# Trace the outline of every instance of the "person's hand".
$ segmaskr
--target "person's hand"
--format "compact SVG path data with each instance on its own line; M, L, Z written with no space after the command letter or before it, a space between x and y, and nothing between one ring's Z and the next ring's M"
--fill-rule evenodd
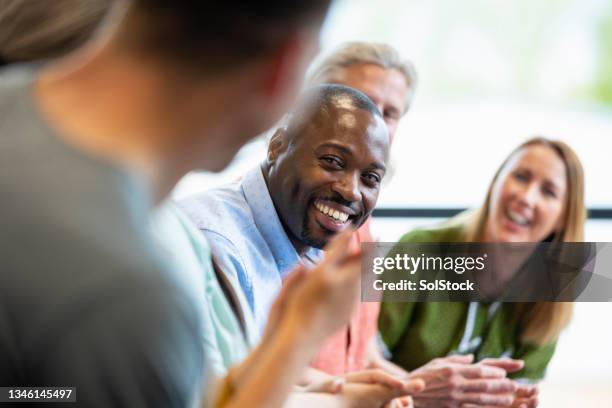
M354 230L348 230L334 237L326 249L326 255L322 262L311 270L302 265L298 266L286 282L274 308L272 320L267 330L273 330L280 320L286 319L296 325L299 330L307 335L313 336L316 342L322 341L349 322L352 313L359 301L360 293L361 250L353 235Z
M367 368L374 369L379 369L397 378L403 379L408 378L409 373L401 367L388 360L384 359L382 356L381 359L376 361L371 361Z
M396 398L391 401L385 405L385 408L414 408L414 402L412 397L410 396L404 396L402 397Z
M368 344L367 349L367 369L380 369L398 378L403 379L408 378L408 372L401 367L392 362L387 360L382 354L378 347L375 335Z
M404 378L400 378L380 369L368 369L349 373L342 376L347 383L377 384L386 386L390 388L401 388L409 385L411 390L417 386L415 380L408 380ZM424 390L425 384L422 380L418 380L418 383L422 383Z
M536 386L528 386L517 384L517 388L518 387L513 396L513 402L511 406L513 408L537 408L539 402L537 397L538 391ZM465 408L498 408L498 406L481 405L473 404L465 404L460 407Z
M284 281L280 291L271 308L268 317L265 330L261 341L264 342L272 336L276 331L282 320L285 313L288 301L292 295L302 283L308 271L304 265L299 264L292 272L288 274Z
M379 369L369 369L349 373L339 376L334 376L322 373L319 373L314 380L307 384L296 387L296 390L304 392L331 393L333 394L342 392L346 384L380 385L392 389L398 390L398 392L405 392L414 393L424 389L425 385L422 380L401 380ZM402 405L398 398L396 406L402 407L409 406L408 402ZM411 401L409 397L403 399Z
M535 408L539 405L538 394L538 390L537 386L533 385L526 385L518 384L518 387L515 393L515 398L513 403L512 408Z
M512 363L516 360L506 360L494 359L478 364L471 364L474 356L451 356L443 358L435 359L421 368L415 370L409 374L409 378L425 380L426 388L414 398L414 405L418 408L441 407L451 408L480 407L484 406L497 407L511 407L514 401L514 394L519 386L513 381L506 378L506 370L498 365L506 364L509 369L522 363Z
M300 385L295 387L295 391L317 393L322 393L335 394L341 392L346 382L344 378L340 377L332 376L328 376L326 377L309 383L305 385Z
M381 384L355 383L348 383L343 386L342 391L338 395L342 408L371 408L390 407L394 408L401 407L410 407L412 402L410 395L420 392L424 387L423 381L419 380L403 381L402 387L389 387Z
M515 382L517 389L514 394L514 400L512 406L514 408L535 408L539 405L538 396L538 389L536 385L526 385ZM504 369L508 373L512 373L521 370L524 366L524 362L521 360L517 360L505 358L488 358L479 362L478 364L488 365Z
M497 367L504 370L508 373L512 373L516 372L520 370L524 367L524 362L521 360L512 359L508 358L487 358L478 362L477 365L485 365L493 367Z

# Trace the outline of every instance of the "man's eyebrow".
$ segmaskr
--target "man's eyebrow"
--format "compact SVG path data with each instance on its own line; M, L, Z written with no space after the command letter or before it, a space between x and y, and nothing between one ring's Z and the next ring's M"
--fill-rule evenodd
M339 143L333 142L326 142L324 143L323 143L317 147L317 150L323 148L327 147L328 148L334 148L341 151L346 154L349 155L353 155L353 151L351 149L344 145Z
M381 170L384 172L386 172L386 166L382 163L374 162L370 164L370 166L372 169Z

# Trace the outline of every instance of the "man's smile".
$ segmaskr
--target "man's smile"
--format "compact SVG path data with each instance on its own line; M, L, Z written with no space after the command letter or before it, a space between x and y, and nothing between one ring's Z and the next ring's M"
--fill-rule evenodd
M326 215L335 220L343 223L347 221L351 215L354 215L354 212L350 210L346 207L338 204L334 202L326 200L316 199L314 202L314 206L321 212Z
M315 199L312 205L315 219L318 223L322 227L329 232L336 233L340 232L347 228L355 217L356 213L349 208L332 201L320 199Z

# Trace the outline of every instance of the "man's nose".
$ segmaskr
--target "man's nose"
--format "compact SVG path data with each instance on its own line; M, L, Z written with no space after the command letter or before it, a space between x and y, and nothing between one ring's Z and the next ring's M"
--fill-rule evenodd
M343 199L349 202L360 202L362 197L361 198L360 183L360 178L359 174L354 173L350 173L345 175L335 182L332 187L334 191L341 195Z

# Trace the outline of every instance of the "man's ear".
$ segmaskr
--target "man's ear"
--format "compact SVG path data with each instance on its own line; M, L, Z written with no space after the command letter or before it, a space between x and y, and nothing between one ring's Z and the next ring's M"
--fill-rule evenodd
M268 164L274 164L274 163L280 155L282 153L287 149L288 143L287 136L287 132L285 128L278 128L270 140L268 145L267 160Z

